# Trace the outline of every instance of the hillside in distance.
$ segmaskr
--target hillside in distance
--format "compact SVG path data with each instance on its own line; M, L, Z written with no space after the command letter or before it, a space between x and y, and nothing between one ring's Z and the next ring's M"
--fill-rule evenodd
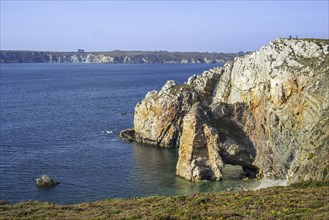
M106 52L86 52L83 50L79 49L78 52L61 52L39 51L29 51L7 50L0 50L0 63L117 63L132 64L155 63L225 63L234 59L236 56L245 54L243 52L235 53L219 53L211 52L213 53L203 52L179 52L157 51L122 51L118 50Z

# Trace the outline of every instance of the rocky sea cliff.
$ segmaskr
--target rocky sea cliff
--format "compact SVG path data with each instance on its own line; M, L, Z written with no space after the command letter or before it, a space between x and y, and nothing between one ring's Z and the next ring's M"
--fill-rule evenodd
M224 63L233 60L234 57L245 54L243 52L235 53L217 53L185 52L152 51L121 51L119 50L107 52L84 52L82 49L81 52L61 52L39 51L22 51L0 50L0 63L111 63L134 64L161 63L183 63L181 64L190 63Z
M176 174L192 181L211 180L222 180L222 170L225 164L238 165L242 166L247 176L263 179L275 179L286 180L290 183L311 180L329 180L329 77L329 40L313 39L277 39L253 53L240 57L220 68L214 68L199 75L190 77L185 84L179 85L172 81L168 81L160 91L149 92L143 100L135 106L134 125L133 130L122 131L122 136L129 137L135 141L162 147L179 147L179 157L176 170Z

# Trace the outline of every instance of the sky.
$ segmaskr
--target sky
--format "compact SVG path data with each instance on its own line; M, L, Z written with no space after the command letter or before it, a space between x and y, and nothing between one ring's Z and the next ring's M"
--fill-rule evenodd
M0 0L1 4L1 34L0 49L5 50L30 50L53 51L75 51L80 48L86 51L137 50L157 51L161 50L172 51L225 52L253 51L279 37L297 36L301 38L329 38L329 0L259 1L236 0L230 1L130 1L68 1L64 0L56 1Z

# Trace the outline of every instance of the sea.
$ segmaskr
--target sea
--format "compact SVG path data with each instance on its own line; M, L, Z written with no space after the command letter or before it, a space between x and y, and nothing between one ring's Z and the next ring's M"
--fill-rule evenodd
M110 198L127 198L151 196L184 195L205 192L214 192L239 189L248 186L250 182L229 178L223 181L193 183L175 175L175 169L178 156L178 149L166 149L134 143L127 143L117 136L122 129L133 127L134 106L143 99L148 91L159 90L167 80L174 80L178 83L184 83L190 76L220 65L216 64L77 64L70 63L60 64L41 63L43 64L1 64L0 83L0 105L0 200L15 202L34 200L68 204L88 202ZM54 177L61 184L51 188L38 188L33 180L45 174Z

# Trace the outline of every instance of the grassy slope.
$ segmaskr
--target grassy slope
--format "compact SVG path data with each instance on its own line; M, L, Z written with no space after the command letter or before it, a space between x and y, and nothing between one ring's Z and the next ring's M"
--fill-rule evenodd
M60 205L51 203L33 202L28 202L13 204L0 204L0 219L108 219L210 219L316 219L329 219L329 181L321 184L301 185L296 186L271 188L257 191L198 194L190 196L160 197L153 197L126 199L110 199L101 201L71 205Z

